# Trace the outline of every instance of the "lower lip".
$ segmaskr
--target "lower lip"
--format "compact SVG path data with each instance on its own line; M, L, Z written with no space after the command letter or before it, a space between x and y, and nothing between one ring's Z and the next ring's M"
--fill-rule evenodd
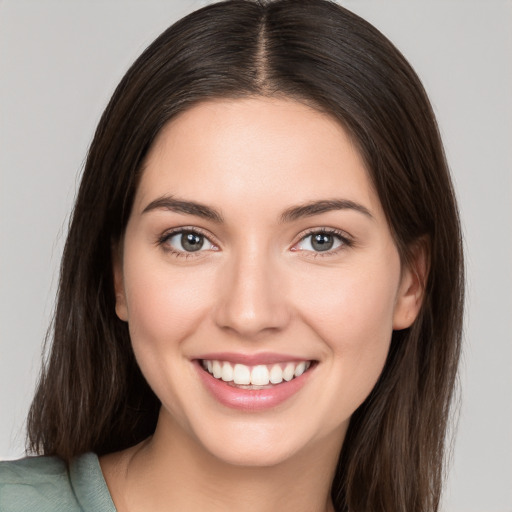
M203 369L199 361L195 361L197 370L202 381L206 387L218 402L227 407L245 411L263 411L277 406L289 399L299 391L306 383L310 376L311 368L300 376L286 382L262 389L248 389L238 388L228 384L220 379L216 379L209 373Z

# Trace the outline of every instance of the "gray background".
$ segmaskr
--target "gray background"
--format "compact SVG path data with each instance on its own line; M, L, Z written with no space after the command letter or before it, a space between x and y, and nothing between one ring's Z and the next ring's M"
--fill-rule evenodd
M23 455L24 421L39 367L41 345L52 311L59 261L77 181L96 123L113 89L130 63L169 23L207 2L190 0L170 1L0 0L0 458L15 458ZM512 228L511 182L512 158L512 1L427 0L347 0L341 3L369 20L392 39L419 72L433 103L439 120L460 202L467 254L468 292L464 355L461 374L462 408L443 510L458 512L512 512Z

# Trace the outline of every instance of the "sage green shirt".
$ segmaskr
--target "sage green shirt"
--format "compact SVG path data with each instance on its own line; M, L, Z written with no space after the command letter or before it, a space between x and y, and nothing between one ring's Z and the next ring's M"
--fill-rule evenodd
M69 470L64 462L56 457L29 457L14 461L6 461L0 462L0 512L117 512L114 505L102 473L97 456L92 453L87 453L76 458L71 462Z

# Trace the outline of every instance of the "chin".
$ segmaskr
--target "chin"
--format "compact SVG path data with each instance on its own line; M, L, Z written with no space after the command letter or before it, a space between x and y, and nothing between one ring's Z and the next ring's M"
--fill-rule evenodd
M206 451L218 460L234 466L260 468L277 466L291 461L298 462L306 453L320 449L327 444L332 447L331 440L339 448L345 433L345 426L342 432L325 433L304 421L300 426L296 421L292 422L288 421L284 422L259 419L253 418L249 421L213 422L216 427L208 429L206 424L202 424L196 433L196 438Z
M268 443L265 445L253 443L244 443L239 440L235 442L205 446L208 450L216 459L230 465L241 467L257 468L272 467L282 464L298 455L301 451L299 447L284 446L279 442Z

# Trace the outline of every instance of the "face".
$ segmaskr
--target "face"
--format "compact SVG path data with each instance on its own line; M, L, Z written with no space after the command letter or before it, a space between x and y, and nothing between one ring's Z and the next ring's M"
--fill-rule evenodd
M135 355L145 377L163 404L159 424L176 434L183 434L214 457L234 464L269 465L327 446L340 448L351 415L370 393L384 366L393 330L410 326L420 305L415 274L402 266L379 201L359 153L340 124L328 116L292 100L251 98L204 102L179 115L163 129L149 153L114 270L118 317L128 322Z

